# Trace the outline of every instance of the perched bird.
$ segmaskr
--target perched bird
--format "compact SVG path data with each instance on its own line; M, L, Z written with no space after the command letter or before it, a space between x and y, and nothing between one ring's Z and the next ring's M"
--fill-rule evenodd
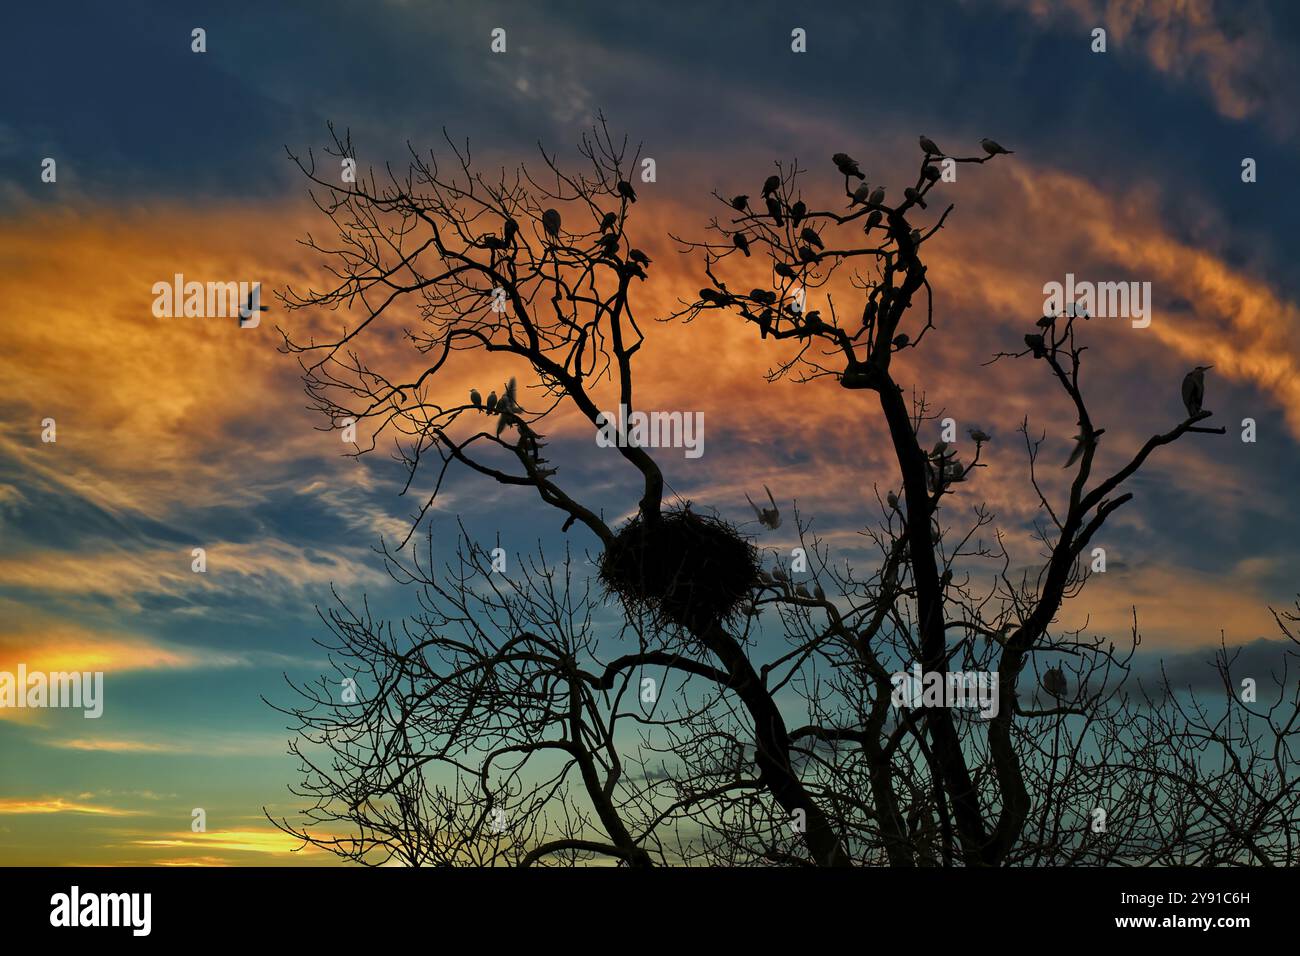
M495 390L490 392L486 402L485 408L488 413L495 413L498 403L498 398Z
M778 228L783 226L784 222L782 214L780 201L776 197L770 196L766 196L766 205L768 213L772 218Z
M924 152L929 156L943 156L942 152L930 138L922 134L919 138L919 143Z
M781 182L780 177L776 175L771 175L765 181L762 190L762 196L767 199L780 188Z
M793 225L797 226L807 213L807 207L805 203L801 201L796 201L790 208L790 218Z
M629 250L628 256L629 260L643 266L649 265L652 262L644 252L635 248Z
M819 249L824 249L824 245L818 234L811 227L804 227L799 235L806 243Z
M561 226L561 217L559 212L551 207L543 211L542 220L544 231L553 238L557 237Z
M620 244L620 240L618 235L614 233L605 233L598 242L603 252L606 256L613 257L617 252Z
M882 213L878 208L870 212L865 222L864 231L868 233L874 228L879 225L883 217Z
M990 441L992 437L977 427L973 427L967 431L971 438L979 445Z
M883 203L886 193L886 188L883 186L877 186L869 196L868 201L869 205L879 205Z
M826 595L823 589L819 583L814 582L813 593L814 597L818 600L825 600Z
M946 456L950 449L949 443L941 439L934 446L930 454L930 458L942 458Z
M747 238L744 233L737 232L733 235L732 240L735 247L742 251L746 257L750 257L751 255Z
M1006 149L992 139L985 138L980 141L981 146L989 155L1004 154L1012 154L1014 151Z
M920 229L912 229L909 234L909 238L914 245L920 243L922 236Z
M773 268L775 273L779 276L790 279L794 279L796 275L795 271L787 264L783 263L776 263Z
M732 198L730 202L731 207L737 211L743 212L747 209L749 196L746 194L741 194Z
M774 530L780 527L781 521L780 514L769 488L763 485L772 505L772 509L760 509L746 493L746 496L760 523L766 528Z
M818 254L808 246L804 245L799 247L798 251L800 258L803 263L812 263L816 262L821 258Z
M892 344L897 350L907 346L910 340L907 333L900 333L892 339Z
M941 174L938 168L927 163L922 169L922 173L925 179L932 183L940 180Z
M892 490L887 493L887 502L890 507L895 510L899 510L899 499L896 493Z
M852 195L849 207L852 208L853 206L867 202L870 192L870 185L864 182L857 187Z
M1100 429L1094 432L1083 431L1074 437L1076 445L1063 467L1069 468L1076 463L1087 449L1095 448L1099 437L1104 433L1105 429Z
M476 389L471 389L470 394L470 399L473 406L477 409L482 407L482 397L480 392Z
M844 153L840 152L832 155L832 160L840 172L847 177L855 177L861 180L865 179L864 175L860 170L859 165L856 160Z
M911 187L907 187L904 191L905 198L917 204L923 209L928 208L927 204L923 198L915 188Z
M1047 670L1040 681L1044 689L1050 694L1058 698L1065 696L1068 691L1068 681L1063 671L1058 667L1054 667Z
M1025 343L1031 350L1034 358L1041 359L1046 356L1045 340L1043 335L1039 334L1025 334L1024 339Z
M789 579L787 574L782 567L778 565L772 572L773 577L776 581L784 583L789 581Z
M794 592L797 596L810 599L812 596L805 585L801 582L795 586Z
M503 229L505 242L508 244L513 240L519 228L518 222L513 218L506 218Z
M1183 402L1190 418L1201 413L1204 395L1204 372L1208 370L1214 366L1197 366L1184 377L1181 393Z
M602 218L600 227L602 232L607 232L613 228L617 221L617 214L610 212L605 214Z
M620 196L629 201L635 203L637 199L636 193L631 183L624 180L619 180L616 187L617 192Z
M826 328L826 324L821 319L819 310L814 310L809 312L805 315L802 330L805 334L813 334Z
M1045 315L1036 321L1037 327L1044 329L1050 328L1055 323L1057 316L1053 315Z

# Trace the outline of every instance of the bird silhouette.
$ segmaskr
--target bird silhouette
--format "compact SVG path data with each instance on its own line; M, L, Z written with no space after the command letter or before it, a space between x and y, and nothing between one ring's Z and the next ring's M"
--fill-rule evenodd
M482 407L482 397L480 392L476 389L471 389L470 394L470 399L472 404L476 409Z
M755 504L750 497L746 494L747 499L751 505L760 523L765 527L772 530L779 528L781 523L781 517L770 489L764 484L765 490L772 505L771 509L761 508Z
M765 201L768 212L774 221L777 228L782 227L784 223L779 200L773 196L767 196Z
M943 154L936 144L928 137L923 134L919 137L919 143L924 152L929 156L942 156Z
M617 221L617 214L610 212L605 214L602 218L600 227L602 232L607 232L613 228Z
M886 193L886 188L883 186L877 186L869 196L868 201L869 205L879 205L883 203Z
M631 183L625 180L619 180L617 184L617 191L620 196L633 203L637 202L637 197L634 189Z
M907 187L904 191L904 195L906 199L915 203L923 209L927 209L928 206L924 199L916 189L912 187Z
M781 181L779 176L775 175L771 175L765 181L762 190L762 195L765 199L769 197L780 188Z
M1083 431L1074 437L1076 444L1063 468L1068 468L1075 464L1087 449L1096 447L1097 441L1106 429L1100 429L1093 432Z
M268 306L257 304L254 303L255 296L260 296L260 284L254 291L250 291L248 299L239 310L239 317L241 325L245 321L251 318L254 313L258 311L265 312L269 310Z
M806 243L819 249L824 249L824 245L818 234L811 227L804 227L799 235Z
M748 240L744 233L737 232L732 236L733 245L741 251L747 257L751 257Z
M857 187L852 195L849 207L852 208L853 206L867 202L870 195L870 185L864 182Z
M498 404L498 397L494 389L489 393L485 407L486 411L490 414L495 412Z
M774 272L779 276L790 279L796 278L796 272L788 264L777 262L773 268Z
M805 585L801 582L795 586L794 592L797 596L810 599L812 596Z
M1024 342L1031 350L1034 358L1041 359L1046 356L1045 340L1043 335L1039 334L1026 334L1024 337Z
M749 196L746 194L741 194L732 198L730 202L731 207L737 211L743 212L747 209Z
M1064 697L1068 691L1068 681L1063 671L1058 667L1054 667L1047 670L1042 676L1041 683L1044 689L1053 696L1059 698Z
M793 225L797 226L807 213L807 207L805 203L801 201L796 201L790 208L790 218Z
M833 155L832 160L840 172L847 177L855 177L860 180L864 180L865 176L860 170L859 165L856 160L844 153L840 152Z
M1003 154L1010 154L1014 152L1013 150L1007 150L994 140L987 138L983 138L980 142L981 147L990 155Z
M967 431L971 438L979 445L990 441L992 437L977 427L973 427Z
M1197 366L1184 377L1181 390L1182 399L1188 413L1189 418L1198 415L1202 410L1204 395L1204 372L1212 368L1214 366Z
M548 208L543 212L542 219L542 224L547 235L553 238L557 238L561 225L561 217L559 212L552 208Z
M652 262L645 253L639 249L633 248L629 250L628 256L629 260L639 265L646 266Z

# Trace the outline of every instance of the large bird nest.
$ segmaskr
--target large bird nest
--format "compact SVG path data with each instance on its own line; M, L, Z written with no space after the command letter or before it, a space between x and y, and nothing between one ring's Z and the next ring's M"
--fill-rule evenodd
M640 514L621 527L601 558L600 577L605 587L629 605L644 608L663 620L687 627L702 627L734 618L751 597L758 578L759 562L756 548L730 524L718 518L697 514L687 506L662 512L656 521L648 522Z

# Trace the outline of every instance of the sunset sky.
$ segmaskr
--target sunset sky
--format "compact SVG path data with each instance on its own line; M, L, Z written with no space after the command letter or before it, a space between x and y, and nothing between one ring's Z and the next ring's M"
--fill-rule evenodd
M5 302L0 360L0 670L105 670L105 714L0 709L0 864L328 864L267 825L262 811L293 813L284 721L261 698L290 703L283 675L307 680L325 670L316 611L335 588L396 616L409 606L372 551L380 536L401 538L428 487L400 496L404 473L385 448L358 462L306 407L299 370L275 331L347 319L286 313L269 292L323 282L322 260L299 240L330 235L287 151L321 150L333 126L350 130L361 167L404 162L406 145L440 147L443 127L489 167L536 161L538 140L566 161L598 110L657 161L658 182L641 185L629 232L655 262L633 299L642 317L665 317L704 285L701 262L668 237L702 238L718 207L710 192L757 194L774 161L796 159L829 194L839 187L829 156L843 149L897 194L916 175L919 133L964 156L987 135L1016 151L942 186L956 210L926 250L939 330L896 374L966 426L993 434L978 481L944 504L959 513L987 501L1021 566L1038 561L1020 420L1044 434L1049 487L1059 494L1076 416L1031 362L984 364L997 350L1016 349L1043 307L1042 284L1066 277L1152 283L1151 327L1100 317L1089 323L1085 373L1094 418L1107 429L1099 460L1112 469L1184 417L1178 386L1188 368L1209 364L1206 402L1226 436L1195 435L1156 455L1105 532L1109 564L1062 621L1123 640L1136 605L1147 669L1162 656L1189 682L1221 636L1265 666L1277 656L1270 608L1293 603L1300 546L1300 262L1294 237L1300 150L1300 7L1283 3L940 2L836 5L756 3L405 3L209 4L20 4L7 11L0 69L0 294ZM645 407L704 411L705 454L664 458L672 492L758 530L745 499L766 485L809 517L838 560L868 555L858 534L894 475L883 426L831 382L769 384L762 376L779 355L735 319L713 314L690 324L648 322L639 383ZM433 515L434 530L500 537L508 551L564 547L557 517L530 493L456 474ZM155 318L151 286L178 273L196 281L260 281L271 308L256 330L219 318ZM592 433L570 422L552 436L572 482L614 517L632 512L640 493L635 473L595 451ZM497 386L518 369L467 358L440 378L449 396ZM578 527L569 537L580 555L598 543ZM792 28L807 30L808 53L790 52ZM208 573L190 571L193 547L207 549ZM494 27L507 30L507 53L489 52ZM1108 52L1090 52L1093 28L1107 29ZM194 807L207 810L208 833L190 832ZM192 28L206 29L207 53L190 52ZM57 183L41 182L43 158L57 160ZM1242 419L1257 421L1258 442L1241 442ZM41 442L44 418L56 419L57 443ZM789 548L789 524L761 544ZM1258 182L1242 183L1245 157L1257 161Z

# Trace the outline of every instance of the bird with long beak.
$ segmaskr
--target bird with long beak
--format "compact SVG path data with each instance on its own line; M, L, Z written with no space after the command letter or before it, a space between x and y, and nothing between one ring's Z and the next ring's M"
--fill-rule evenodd
M1214 367L1213 366L1197 366L1184 377L1181 390L1182 399L1188 413L1189 418L1201 414L1204 396L1204 372Z

